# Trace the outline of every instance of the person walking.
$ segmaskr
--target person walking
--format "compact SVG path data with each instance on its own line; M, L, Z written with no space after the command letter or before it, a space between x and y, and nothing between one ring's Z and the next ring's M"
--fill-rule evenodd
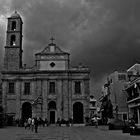
M96 115L94 118L95 128L98 128L98 119Z
M56 124L57 126L61 126L61 123L60 118L58 118Z
M24 123L25 130L27 128L28 124L28 120L26 119Z
M31 125L32 132L34 129L34 118L32 118Z
M35 133L38 133L38 122L37 118L34 118L34 123L35 129Z
M28 120L28 124L29 130L31 126L31 122L32 120L29 116Z

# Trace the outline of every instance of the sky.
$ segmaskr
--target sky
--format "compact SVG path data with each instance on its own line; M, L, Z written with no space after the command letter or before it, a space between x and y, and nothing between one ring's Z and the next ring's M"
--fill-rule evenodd
M121 71L127 69L136 63L140 63L140 7L140 0L0 0L0 68L2 68L6 35L7 19L16 9L21 16L23 20L23 62L29 65L34 65L34 54L41 51L42 49L46 47L49 42L49 39L53 36L55 39L55 43L63 50L70 53L71 63L73 65L79 65L79 63L90 68L91 72L90 77L91 81L90 84L91 88L90 92L98 98L101 94L101 88L106 80L108 75L116 70Z

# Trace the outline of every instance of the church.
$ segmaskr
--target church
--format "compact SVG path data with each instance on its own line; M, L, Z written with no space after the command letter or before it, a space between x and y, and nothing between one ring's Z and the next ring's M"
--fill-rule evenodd
M23 32L22 34L23 25L23 21L20 15L16 10L8 19L6 37L6 43L4 55L4 61L2 73L2 104L5 116L8 120L20 119L24 120L30 117L36 117L47 118L50 123L55 124L58 118L66 120L72 118L74 123L85 123L85 117L89 115L89 106L90 84L90 72L89 68L84 66L80 65L76 67L72 67L70 63L70 54L61 50L59 46L54 43L54 39L52 37L50 43L37 53L35 55L35 64L32 68L28 68L23 64L22 59L23 52L22 43Z

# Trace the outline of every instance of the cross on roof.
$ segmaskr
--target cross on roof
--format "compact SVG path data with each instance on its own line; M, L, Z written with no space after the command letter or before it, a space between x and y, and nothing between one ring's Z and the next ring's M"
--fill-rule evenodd
M52 36L50 39L52 44L53 44L54 40L55 40Z

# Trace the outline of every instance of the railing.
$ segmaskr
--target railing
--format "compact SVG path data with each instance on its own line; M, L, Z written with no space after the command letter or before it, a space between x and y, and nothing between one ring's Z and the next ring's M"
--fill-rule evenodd
M127 99L127 101L129 101L139 97L140 95L138 92L133 93L134 95L133 96L129 96Z
M127 100L128 103L135 101L140 99L140 96L136 96L138 97L128 97Z

